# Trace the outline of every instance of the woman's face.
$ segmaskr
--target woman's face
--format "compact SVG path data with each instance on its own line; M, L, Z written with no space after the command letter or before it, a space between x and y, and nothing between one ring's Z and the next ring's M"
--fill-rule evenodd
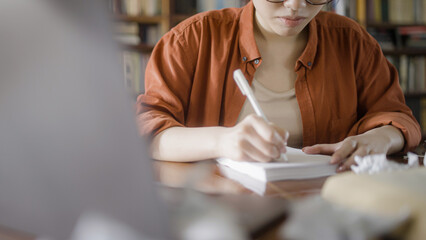
M309 4L304 0L287 0L282 3L272 3L265 0L252 0L255 7L255 17L258 24L263 31L285 37L286 36L297 36L313 18L318 14L322 7L322 5L313 5Z

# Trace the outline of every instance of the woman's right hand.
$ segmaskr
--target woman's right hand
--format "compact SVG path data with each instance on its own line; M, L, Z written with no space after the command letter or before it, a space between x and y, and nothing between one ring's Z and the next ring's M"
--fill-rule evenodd
M233 127L225 128L223 134L221 134L218 145L219 153L222 157L225 157L240 161L246 161L269 162L280 157L281 153L286 153L286 148L288 136L288 132L279 128L273 124L267 122L262 118L254 114L249 115L239 123Z

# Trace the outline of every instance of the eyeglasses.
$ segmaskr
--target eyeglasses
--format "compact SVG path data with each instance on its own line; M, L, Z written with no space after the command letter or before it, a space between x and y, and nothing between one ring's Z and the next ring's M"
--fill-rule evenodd
M323 5L331 2L334 0L305 0L308 4L315 5ZM287 0L265 0L272 3L282 3Z

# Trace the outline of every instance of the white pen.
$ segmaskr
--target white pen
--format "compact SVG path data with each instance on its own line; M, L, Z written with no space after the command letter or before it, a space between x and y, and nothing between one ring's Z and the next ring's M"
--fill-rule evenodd
M247 96L248 99L257 115L261 117L267 122L269 122L261 108L253 93L253 92L248 83L241 70L239 69L238 69L233 72L233 76L235 81L237 84L243 95ZM282 158L283 160L288 161L287 155L284 153L282 153L280 159ZM279 139L282 139L276 131L275 133Z

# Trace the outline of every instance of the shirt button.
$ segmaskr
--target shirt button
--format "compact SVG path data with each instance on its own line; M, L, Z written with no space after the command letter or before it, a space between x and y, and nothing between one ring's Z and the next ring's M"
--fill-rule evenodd
M308 62L308 66L312 66L312 62Z
M243 61L247 61L247 57L243 57L242 59Z
M259 64L259 59L255 59L254 63L257 64Z

